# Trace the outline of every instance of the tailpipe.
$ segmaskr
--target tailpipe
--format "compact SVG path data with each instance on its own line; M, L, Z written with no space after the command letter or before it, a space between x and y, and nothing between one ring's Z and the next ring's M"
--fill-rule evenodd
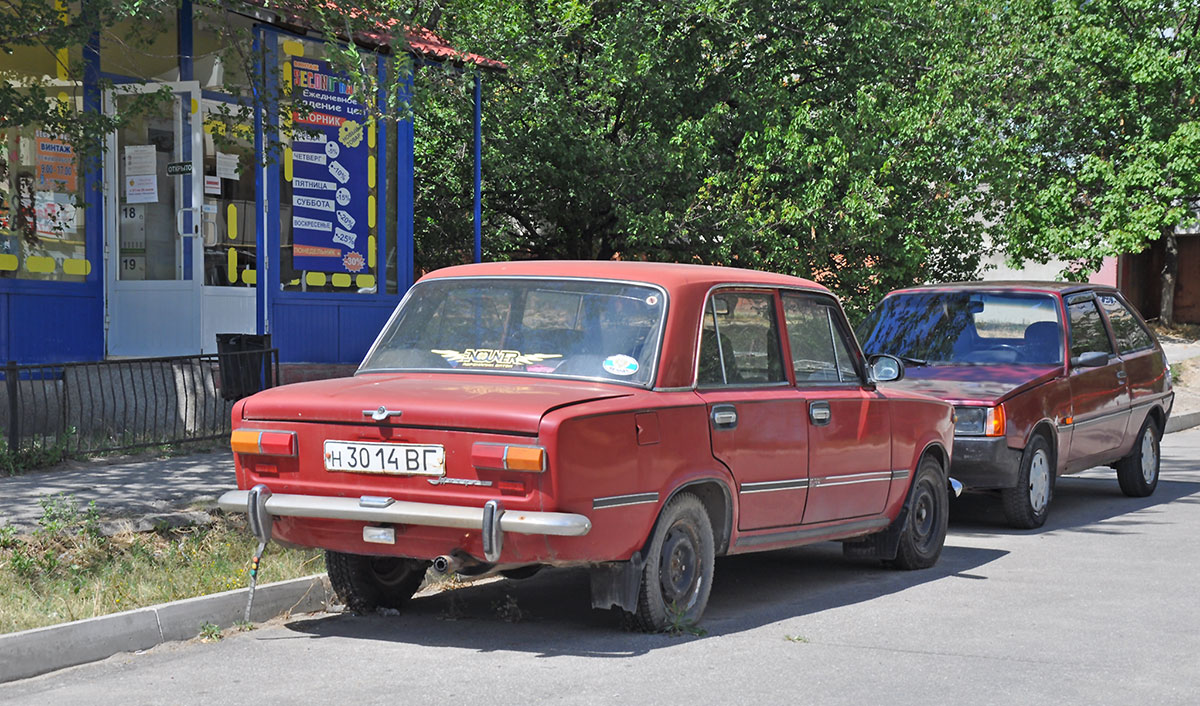
M432 560L432 568L437 574L446 575L456 573L462 565L462 561L454 556L446 555L441 555Z

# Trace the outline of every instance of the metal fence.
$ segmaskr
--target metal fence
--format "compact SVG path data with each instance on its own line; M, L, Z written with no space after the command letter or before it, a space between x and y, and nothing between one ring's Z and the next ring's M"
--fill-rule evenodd
M0 428L10 453L40 448L61 450L68 457L94 452L133 449L155 445L222 438L230 432L232 406L236 400L278 383L278 349L269 348L213 354L42 365L18 365L11 361L0 370L4 382L0 386Z

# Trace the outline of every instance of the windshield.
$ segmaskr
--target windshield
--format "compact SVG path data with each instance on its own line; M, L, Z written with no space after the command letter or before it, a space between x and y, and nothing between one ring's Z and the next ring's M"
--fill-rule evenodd
M434 279L416 284L361 366L359 372L409 370L461 371L594 379L644 385L651 383L666 309L665 294L650 286L587 280L535 280L516 278Z
M874 309L859 328L859 337L867 354L892 354L912 365L965 364L1061 364L1063 337L1056 300L1053 296L1040 294L954 291L950 292L920 292L888 296Z

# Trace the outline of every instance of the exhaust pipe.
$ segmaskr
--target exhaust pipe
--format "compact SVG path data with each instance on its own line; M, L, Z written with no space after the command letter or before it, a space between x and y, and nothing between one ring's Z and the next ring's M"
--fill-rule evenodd
M449 555L442 555L435 558L432 562L432 567L435 572L442 575L456 573L461 566L462 563L460 559Z

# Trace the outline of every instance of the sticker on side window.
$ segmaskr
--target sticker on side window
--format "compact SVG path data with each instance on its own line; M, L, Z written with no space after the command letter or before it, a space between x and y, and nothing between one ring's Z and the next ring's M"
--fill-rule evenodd
M603 369L607 372L614 375L627 376L635 374L639 368L637 360L627 355L619 354L610 356L603 361Z
M561 358L563 354L549 354L541 353L523 354L519 351L488 348L476 348L460 351L441 349L434 349L430 352L441 356L453 366L465 368L494 369L513 369L521 367L537 365L547 360Z

